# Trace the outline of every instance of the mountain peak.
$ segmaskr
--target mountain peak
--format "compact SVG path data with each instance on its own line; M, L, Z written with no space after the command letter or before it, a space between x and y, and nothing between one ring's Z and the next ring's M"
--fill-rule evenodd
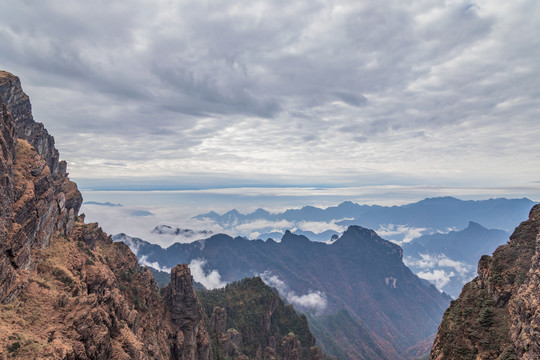
M378 237L378 236L375 231L363 227L358 225L352 225L348 227L348 228L343 234L343 236L347 234L350 235L361 235L364 237Z
M473 221L469 221L469 223L466 229L479 229L483 230L486 229L485 227L478 223Z
M289 230L286 230L281 240L282 245L283 244L300 243L312 242L306 236L302 235L298 235L293 233Z

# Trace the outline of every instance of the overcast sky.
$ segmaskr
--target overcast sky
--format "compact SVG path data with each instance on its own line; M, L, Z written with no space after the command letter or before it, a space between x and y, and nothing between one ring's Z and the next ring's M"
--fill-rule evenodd
M43 122L53 136L72 177L86 186L95 184L165 183L183 187L208 187L242 185L306 186L418 185L476 187L510 187L540 194L540 4L537 0L489 1L288 1L227 0L203 1L150 0L116 1L18 1L4 1L0 6L0 67L19 76L32 101L35 120Z

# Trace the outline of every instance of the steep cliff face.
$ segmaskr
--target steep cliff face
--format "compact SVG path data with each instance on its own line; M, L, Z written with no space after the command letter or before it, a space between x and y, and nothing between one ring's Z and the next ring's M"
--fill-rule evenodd
M158 288L149 269L141 267L133 253L123 244L115 243L95 224L84 224L79 218L69 238L57 233L47 248L33 250L33 255L39 265L29 276L29 283L11 303L0 305L0 355L24 358L91 359L174 359L211 360L210 342L201 317L202 310L198 304L191 306L185 297L174 295L178 301L167 304L159 294ZM189 271L184 264L184 271L173 274L170 291L174 294L193 293Z
M66 165L65 161L60 161L58 152L55 146L54 138L47 132L42 123L35 122L32 115L31 106L29 98L22 89L21 83L19 78L7 72L0 70L0 96L6 105L14 120L17 138L27 140L31 146L35 148L40 156L44 159L51 172L54 176L66 176Z
M75 184L69 180L63 168L58 166L58 153L54 147L54 140L47 133L43 126L33 121L28 98L21 90L19 79L8 73L0 72L0 90L2 114L2 157L1 164L2 170L0 188L2 207L0 215L0 293L0 303L11 302L28 282L28 271L33 270L36 264L32 256L32 249L46 247L56 230L67 236L71 233L75 217L82 203L82 198ZM41 147L44 155L40 156L26 139ZM46 162L51 162L52 166L56 166L56 173L52 173ZM22 131L18 124L26 129L20 138L17 134ZM11 115L12 108L18 117Z
M33 121L28 97L21 91L19 79L8 73L0 72L0 313L0 358L103 359L165 359L208 360L212 357L209 338L205 330L202 310L196 299L189 270L186 265L175 268L165 301L161 295L149 269L140 266L134 254L123 244L115 243L95 224L84 224L83 218L77 216L82 200L75 184L68 179L64 163L59 160L53 139L41 125Z
M498 248L491 256L483 256L478 265L478 277L465 285L459 298L451 303L442 320L431 354L431 359L536 359L540 357L540 314L539 309L540 277L540 204L532 208L528 220L520 224L513 233L508 243Z
M177 340L173 345L172 351L175 358L182 359L210 359L210 341L205 327L203 311L193 288L193 279L190 273L190 270L186 264L182 264L175 267L171 270L171 282L164 290L164 298L171 310L171 319L173 324L177 329L175 336Z
M12 220L12 207L14 198L13 193L14 182L13 171L13 166L16 154L16 146L15 129L13 124L13 120L5 105L0 97L0 172L0 239L6 239Z

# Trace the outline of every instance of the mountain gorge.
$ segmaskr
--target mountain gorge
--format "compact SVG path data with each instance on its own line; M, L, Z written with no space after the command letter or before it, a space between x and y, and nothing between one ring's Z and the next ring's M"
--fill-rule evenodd
M160 291L150 269L140 265L136 257L126 245L114 241L95 223L85 224L84 216L77 214L83 200L75 183L70 181L66 172L66 163L60 160L52 138L41 124L33 120L30 103L17 77L7 72L0 72L0 338L0 358L37 359L161 359L210 360L220 356L212 350L212 341L208 331L209 320L194 290L191 272L186 264L172 266L169 284ZM284 359L285 354L290 354L289 359L305 359L304 354L298 351L305 344L294 333L295 327L288 328L284 319L281 332L275 335L275 343L266 344L267 352L284 355L266 358ZM253 314L260 316L248 319L255 328L264 314ZM308 345L317 353L316 345L311 340ZM303 332L305 339L313 336L308 332ZM247 339L250 334L239 334ZM274 325L271 317L268 324Z
M305 237L287 231L279 243L272 240L250 240L240 237L235 238L222 234L215 235L207 239L185 244L177 243L165 249L122 234L114 236L114 241L123 241L130 245L140 258L149 263L158 263L166 269L176 262L203 263L208 273L219 276L219 283L236 281L248 276L260 276L267 283L277 288L283 297L300 309L314 312L312 317L316 319L345 310L358 332L350 331L351 336L362 334L362 339L346 339L351 345L345 352L350 359L399 359L402 353L433 335L450 298L413 274L402 262L402 251L400 247L379 237L374 231L351 225L341 237L331 244L311 241ZM324 336L317 340L327 351L340 346L330 340L325 343ZM327 326L320 327L319 334L326 333ZM329 323L321 319L320 326Z

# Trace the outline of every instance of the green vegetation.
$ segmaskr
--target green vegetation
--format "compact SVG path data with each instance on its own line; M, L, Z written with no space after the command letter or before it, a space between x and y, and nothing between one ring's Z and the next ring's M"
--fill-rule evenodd
M71 286L73 283L73 279L62 269L57 267L53 269L52 274L55 278L63 283L67 286Z
M492 326L494 321L493 316L494 316L494 312L492 308L488 307L487 307L485 308L484 308L480 311L479 320L480 325L487 328Z
M349 313L345 310L341 310L334 314L322 316L317 316L308 313L309 322L311 331L317 338L321 340L320 346L325 353L332 355L340 359L347 359L353 357L358 357L368 359L377 359L386 358L368 329L360 321L353 319Z
M300 315L296 313L292 306L285 305L275 290L267 286L259 277L249 278L229 284L225 288L212 290L201 290L196 293L209 319L215 306L219 306L225 308L227 314L226 329L234 328L242 334L244 349L244 354L250 358L254 357L258 348L267 346L269 337L273 336L280 341L283 337L292 332L297 336L300 341L304 358L309 358L309 348L315 345L315 339L309 329L305 315ZM265 318L265 314L271 314L269 321ZM217 334L211 334L214 341ZM218 359L221 352L217 352Z
M17 351L21 346L21 344L17 341L16 341L11 344L6 346L6 351L7 349L8 353L13 353Z
M150 271L151 271L154 278L160 289L166 286L170 281L170 273L161 271L155 269L150 267Z

